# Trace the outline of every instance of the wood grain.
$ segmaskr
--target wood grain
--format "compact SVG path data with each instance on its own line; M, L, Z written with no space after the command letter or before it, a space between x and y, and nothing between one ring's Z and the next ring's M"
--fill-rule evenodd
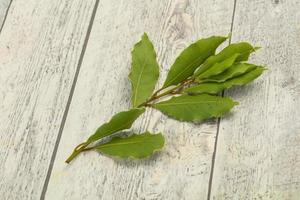
M256 0L254 1L237 1L233 32L233 41L246 40L263 47L251 60L257 63L265 63L269 69L264 76L247 87L239 88L226 92L226 96L231 96L241 103L231 117L227 117L221 121L214 172L212 188L212 199L228 199L232 200L247 199L270 199L293 200L299 199L300 195L300 88L299 80L300 74L300 12L300 1L270 1Z
M42 0L38 1L34 0L20 1L12 1L7 18L0 37L0 114L0 195L1 199L39 199L41 194L53 150L67 102L87 30L95 1L67 0Z
M187 123L177 122L164 116L158 112L150 110L136 123L132 130L138 132L148 129L153 132L163 132L166 138L166 146L163 151L148 159L137 161L126 161L114 160L94 152L88 152L81 155L68 166L64 161L76 145L84 140L102 123L108 120L114 113L128 109L130 105L130 84L127 77L130 69L130 51L134 43L138 41L143 32L147 32L155 47L158 55L158 61L162 66L160 83L162 83L169 67L182 49L197 38L214 34L228 34L230 30L233 7L233 1L225 2L219 0L213 1L188 1L184 0L166 1L155 0L151 1L131 1L101 0L99 6L72 102L60 144L46 195L46 199L163 199L190 199L206 199L217 125L214 121L197 125Z

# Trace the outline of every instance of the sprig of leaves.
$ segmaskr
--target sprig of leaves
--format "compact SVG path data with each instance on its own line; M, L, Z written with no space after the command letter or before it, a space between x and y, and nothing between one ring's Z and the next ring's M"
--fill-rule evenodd
M78 154L84 151L94 150L107 155L122 158L143 158L151 155L156 151L161 150L164 144L164 139L161 133L157 134L152 134L147 131L141 134L133 134L129 136L119 137L114 137L106 143L102 144L97 143L106 137L130 128L136 119L145 112L145 108L153 108L158 110L170 117L180 121L197 122L216 117L220 117L231 110L238 103L227 97L218 96L217 94L226 89L236 86L241 86L249 83L261 75L266 68L255 64L246 63L251 53L255 52L259 48L245 42L242 42L229 45L217 54L215 54L216 50L227 38L222 36L214 36L198 40L182 51L173 64L162 87L154 92L155 87L159 76L159 66L156 59L156 54L152 43L149 39L146 33L144 33L141 40L135 45L132 51L132 65L129 77L132 87L132 109L115 114L110 121L99 127L94 134L89 137L87 141L78 145L70 156L66 161L68 163L74 159ZM172 98L164 101L160 101L162 97L172 96Z

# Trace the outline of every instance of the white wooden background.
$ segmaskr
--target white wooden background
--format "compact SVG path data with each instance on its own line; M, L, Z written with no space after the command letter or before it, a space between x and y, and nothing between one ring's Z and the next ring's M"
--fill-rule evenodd
M246 199L274 199L295 200L300 199L300 15L300 1L296 0L170 0L166 1L156 0L149 1L133 0L0 0L0 95L0 199L6 200L51 199L101 199L105 200L160 199L164 200L225 199L235 200ZM127 77L130 67L130 51L134 43L139 40L143 32L147 32L155 46L161 67L161 83L174 59L185 46L198 38L211 35L225 35L232 31L232 42L246 40L264 48L251 58L254 62L267 64L269 71L251 85L226 91L225 96L231 96L241 103L223 119L200 124L183 123L174 121L153 110L149 110L134 126L133 130L162 131L166 138L166 146L163 151L148 159L140 161L125 161L113 160L93 152L82 154L68 166L63 162L74 147L85 139L102 123L108 120L114 113L127 109L130 104L130 85Z

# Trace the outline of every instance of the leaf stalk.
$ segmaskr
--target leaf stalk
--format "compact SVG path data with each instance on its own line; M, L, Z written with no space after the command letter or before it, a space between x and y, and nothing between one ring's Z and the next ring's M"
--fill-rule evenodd
M75 147L74 151L73 152L68 158L68 159L64 162L69 163L83 151L84 151L86 147L90 144L89 142L86 142L82 143Z

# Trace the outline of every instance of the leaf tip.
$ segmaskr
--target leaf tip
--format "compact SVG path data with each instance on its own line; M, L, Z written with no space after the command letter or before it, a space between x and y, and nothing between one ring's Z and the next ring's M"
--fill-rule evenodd
M262 48L263 47L257 46L252 49L255 51L256 51Z
M263 71L268 70L269 70L267 66L265 65L262 66Z
M235 106L239 105L239 102L233 101L233 106Z
M149 38L146 32L144 32L142 36L142 39L148 39Z

